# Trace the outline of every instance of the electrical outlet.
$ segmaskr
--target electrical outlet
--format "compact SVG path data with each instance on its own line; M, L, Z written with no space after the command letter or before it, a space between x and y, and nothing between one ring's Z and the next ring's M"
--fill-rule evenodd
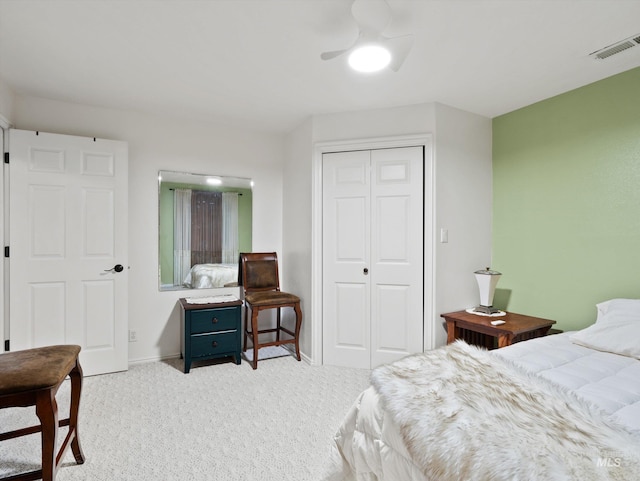
M130 330L128 331L129 335L129 342L137 342L138 338L138 335L136 330Z

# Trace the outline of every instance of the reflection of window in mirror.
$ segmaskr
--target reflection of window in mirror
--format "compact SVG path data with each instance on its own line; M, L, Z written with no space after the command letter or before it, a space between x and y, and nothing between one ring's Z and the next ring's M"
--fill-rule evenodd
M250 252L252 243L251 225L252 195L250 179L180 173L161 171L159 177L159 282L160 290L227 287L236 286L237 280L238 256L240 252Z

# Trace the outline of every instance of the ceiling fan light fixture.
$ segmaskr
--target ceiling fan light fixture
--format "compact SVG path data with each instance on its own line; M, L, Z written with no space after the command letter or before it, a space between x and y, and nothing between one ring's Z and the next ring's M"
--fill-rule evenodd
M389 50L380 45L372 44L368 44L354 49L349 55L348 60L350 67L359 72L370 73L380 71L389 65L391 61L391 54Z

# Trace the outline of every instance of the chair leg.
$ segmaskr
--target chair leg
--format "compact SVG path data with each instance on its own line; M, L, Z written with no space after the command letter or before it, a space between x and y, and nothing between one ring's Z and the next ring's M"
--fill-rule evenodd
M276 340L277 342L280 341L281 320L281 308L279 307L275 310L277 310L277 323L276 336Z
M54 388L40 392L37 396L36 405L36 414L40 420L41 428L42 460L42 481L54 481L57 469L56 454L58 427L58 411Z
M249 327L247 323L248 321L248 312L249 306L245 304L244 313L244 335L243 352L246 352L247 348L247 344L248 332Z
M299 338L302 320L302 314L300 304L296 302L294 309L296 317L295 336L295 345L297 360L301 362L301 358L299 344Z
M78 359L76 361L76 365L69 375L71 383L71 396L69 422L69 432L73 434L73 439L71 443L71 447L76 463L81 464L85 463L85 457L83 453L79 439L78 428L78 417L83 381L83 375L81 366Z
M259 309L252 309L251 323L252 329L253 351L253 357L252 366L254 370L257 369L258 355L259 346L258 345L258 319Z

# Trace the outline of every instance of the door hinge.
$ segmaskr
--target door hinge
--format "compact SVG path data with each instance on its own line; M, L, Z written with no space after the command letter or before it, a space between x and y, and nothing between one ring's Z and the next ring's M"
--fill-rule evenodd
M9 164L10 154L9 152L5 152L4 155L4 163Z
M6 352L10 351L10 341L8 338L4 343L4 349Z
M5 258L9 258L10 256L10 250L9 246L5 246L4 249L4 256Z

